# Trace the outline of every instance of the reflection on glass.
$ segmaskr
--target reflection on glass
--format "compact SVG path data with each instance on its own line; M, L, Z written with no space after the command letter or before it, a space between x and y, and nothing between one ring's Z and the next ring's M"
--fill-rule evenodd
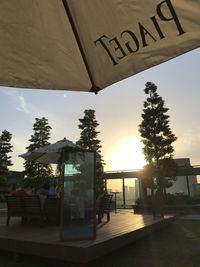
M140 197L140 191L139 180L136 178L128 178L122 179L118 178L120 179L107 180L107 190L109 193L116 192L117 192L116 197L116 202L117 208L131 208L134 203L135 205L136 200ZM123 183L124 180L124 185Z
M74 152L70 152L67 156L68 156L64 166L64 175L63 204L62 219L61 236L62 240L78 240L91 239L95 238L94 201L94 152L83 151L83 152L78 151Z
M135 205L135 202L138 197L138 193L139 193L137 188L136 187L136 180L138 179L132 178L127 178L129 179L124 179L125 181L124 180L125 187L124 191L125 195L125 200L126 208L131 208L134 203Z
M110 179L112 180L107 180L107 191L108 193L117 192L116 197L116 206L117 208L121 208L123 205L123 192L122 179L112 179L114 180ZM115 197L113 199L115 202Z

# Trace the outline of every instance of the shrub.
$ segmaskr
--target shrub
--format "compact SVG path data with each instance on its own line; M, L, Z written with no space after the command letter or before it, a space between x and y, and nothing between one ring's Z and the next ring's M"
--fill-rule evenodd
M143 198L138 198L136 201L135 200L136 204L141 205L139 204L144 205L151 205L152 203L152 197L151 196L147 196Z
M200 194L199 196L191 197L183 193L169 194L169 193L165 195L164 198L165 205L186 205L191 204L195 205L196 204L200 204ZM138 198L136 201L137 204L150 205L152 204L152 200L151 196L148 196L144 198Z

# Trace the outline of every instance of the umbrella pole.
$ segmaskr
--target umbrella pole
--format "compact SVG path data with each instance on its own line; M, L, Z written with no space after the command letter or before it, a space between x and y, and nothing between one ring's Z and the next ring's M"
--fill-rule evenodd
M89 77L92 85L92 89L91 87L90 91L95 93L96 95L100 89L100 88L95 85L90 68L87 61L86 56L81 43L76 27L74 22L72 16L67 0L62 0L63 5L65 10L70 23L76 40L81 54L83 60Z

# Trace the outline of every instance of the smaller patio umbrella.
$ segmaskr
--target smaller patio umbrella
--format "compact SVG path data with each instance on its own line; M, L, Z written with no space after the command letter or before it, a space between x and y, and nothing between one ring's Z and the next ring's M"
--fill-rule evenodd
M71 150L75 149L80 150L84 150L83 148L75 144L71 141L65 138L61 140L56 142L57 143L50 144L43 147L38 148L30 152L25 153L18 156L23 158L26 160L31 161L35 161L39 163L45 163L49 164L54 163L58 163L63 150L65 149L69 149Z

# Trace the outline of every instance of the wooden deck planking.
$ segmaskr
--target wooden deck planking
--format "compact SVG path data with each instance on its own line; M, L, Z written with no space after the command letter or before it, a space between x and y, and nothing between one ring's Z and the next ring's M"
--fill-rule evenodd
M21 226L19 219L15 219L11 218L11 222L10 226L5 226L5 218L0 220L0 248L20 253L35 255L69 261L80 262L87 262L93 260L110 252L133 242L145 235L165 226L173 220L173 217L166 217L164 220L160 218L154 218L150 215L136 215L130 212L126 213L111 213L111 221L98 225L96 240L61 242L59 239L59 228L52 226L43 227L35 226Z

